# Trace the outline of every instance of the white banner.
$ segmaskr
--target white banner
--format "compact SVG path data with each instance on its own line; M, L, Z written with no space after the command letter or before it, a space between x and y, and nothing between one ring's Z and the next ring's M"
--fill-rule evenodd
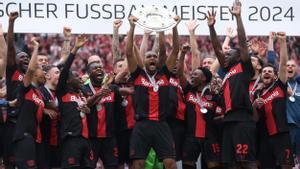
M209 33L207 24L205 19L207 11L213 9L217 12L217 21L215 26L218 34L225 34L226 27L230 26L236 28L236 23L229 11L229 7L233 5L233 0L213 1L209 0L133 0L67 0L2 0L0 3L0 21L4 26L4 30L7 31L8 21L8 14L12 11L19 11L19 17L16 21L15 26L15 32L26 33L61 33L64 25L72 28L72 33L101 34L112 34L112 24L115 19L123 19L124 21L119 33L126 33L129 27L127 19L130 13L141 6L154 5L162 6L178 14L183 19L178 28L180 34L189 34L184 23L190 19L197 19L200 25L196 33L199 35L208 35ZM300 0L242 0L242 17L247 35L267 35L271 31L285 31L289 35L300 35ZM137 33L142 33L143 31L137 28Z

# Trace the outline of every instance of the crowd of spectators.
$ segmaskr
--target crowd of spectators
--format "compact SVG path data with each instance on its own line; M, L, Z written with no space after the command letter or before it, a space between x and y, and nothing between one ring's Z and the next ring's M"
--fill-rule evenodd
M89 35L89 41L78 53L79 57L77 57L72 66L73 70L78 70L84 75L86 68L87 58L92 55L99 55L103 61L105 69L108 72L112 70L113 63L112 46L112 35ZM60 53L62 48L63 40L63 34L18 34L16 38L17 42L16 43L18 48L29 53L30 54L31 48L30 44L30 40L32 36L36 36L40 37L40 52L49 55L49 63L53 63L59 59ZM198 36L197 40L200 52L201 59L208 57L214 57L214 53L211 42L208 36ZM296 60L299 66L300 63L300 37L288 37L288 47L289 57ZM268 49L268 36L261 36L259 37L249 37L249 41L253 40L253 39L257 40L259 47L259 54L266 57ZM121 34L120 39L120 48L122 56L124 56L125 50L126 36ZM274 44L274 50L277 56L276 61L278 64L279 58L279 44L275 39ZM170 51L172 44L171 35L167 35L166 38L167 47L167 51ZM154 42L155 36L154 32L149 40L148 45L150 50ZM188 43L190 38L187 36L181 36L181 44ZM139 46L142 40L142 36L139 35L135 37L136 44ZM186 63L191 63L191 55L186 57ZM231 46L235 46L237 43L237 37L232 42ZM225 37L220 35L220 41L223 41ZM72 39L73 44L75 39ZM186 64L187 66L192 64Z

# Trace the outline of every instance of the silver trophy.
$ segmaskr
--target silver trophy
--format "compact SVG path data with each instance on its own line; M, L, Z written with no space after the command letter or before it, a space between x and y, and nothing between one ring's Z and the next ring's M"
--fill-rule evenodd
M138 22L137 20L136 24L137 25L142 28L142 29L156 32L160 32L168 30L173 28L177 23L174 19L174 18L176 15L176 14L170 11L169 11L165 8L153 5L151 6L142 7L132 12L132 15L138 18Z

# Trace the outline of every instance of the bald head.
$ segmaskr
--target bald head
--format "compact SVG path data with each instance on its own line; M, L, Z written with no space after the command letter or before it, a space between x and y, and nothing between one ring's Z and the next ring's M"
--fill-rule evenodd
M88 64L92 63L93 62L97 62L102 64L102 60L101 60L100 56L96 55L93 55L89 57L88 60Z
M152 55L158 56L158 54L156 52L152 51L148 51L145 53L145 57Z

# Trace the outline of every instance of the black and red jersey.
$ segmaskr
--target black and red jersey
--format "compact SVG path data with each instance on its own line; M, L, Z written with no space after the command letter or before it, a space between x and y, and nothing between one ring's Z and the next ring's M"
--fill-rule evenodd
M229 68L223 81L223 94L225 106L225 114L224 121L251 121L252 119L251 115L252 109L252 105L250 101L249 90L249 84L251 80L251 78L254 74L254 70L250 59L249 58L247 62L239 62Z
M211 123L215 114L217 107L218 103L217 102L217 96L213 94L208 90L205 90L203 94L195 89L189 85L183 90L185 91L186 109L186 117L187 131L187 135L190 136L200 138L205 138L207 129L206 131L207 124ZM204 108L208 111L205 113L201 112L201 107L200 100L202 103L202 108Z
M135 120L146 120L161 121L165 119L169 110L169 81L170 73L166 66L163 66L155 75L154 79L157 86L157 91L155 91L155 86L151 82L147 75L146 71L139 67L133 72L131 74L131 79L133 83L135 92L134 91L133 98L135 113Z
M0 125L3 124L5 124L7 116L7 107L0 107Z
M134 125L135 125L135 121L134 117L135 113L133 105L133 99L132 95L125 95L127 96L122 96L121 103L119 103L120 105L120 109L118 114L117 115L117 126L116 126L118 131L121 131L129 129L133 129ZM125 88L131 86L127 84L118 84L118 85L120 88L125 87Z
M170 106L169 113L169 118L174 119L181 120L181 121L185 120L186 105L185 105L183 93L182 88L181 88L179 79L173 76L171 76L169 80L170 87L169 92L169 97L170 101L169 106Z
M118 89L118 87L114 85L110 85L109 88L111 91L109 95L101 98L101 100L97 103L91 107L91 113L87 115L88 125L90 136L90 138L105 138L114 136L116 128L116 117L120 110L120 102L121 98ZM90 83L86 85L84 91L85 95L89 97L94 95L93 90L92 90L90 85L93 85ZM102 88L94 88L95 92L100 92L98 91Z
M13 65L15 66L7 66L6 71L6 78L7 96L7 100L10 101L11 101L17 98L19 93L20 84L22 83L24 76L24 74L18 70L18 65ZM18 108L8 108L7 112L7 116L9 120L15 120L17 116L18 112Z
M76 91L71 91L67 89L66 84L67 80L69 76L69 70L73 61L75 57L75 55L71 53L70 53L61 72L58 83L56 93L59 103L59 108L61 125L60 126L61 139L63 139L67 137L68 136L81 136L85 138L88 138L89 134L88 132L87 119L85 114L80 112L78 108L83 101L81 97L83 97L83 96L80 92Z
M16 125L16 128L14 137L14 141L16 141L23 138L24 136L29 135L33 136L33 137L37 143L41 143L42 141L41 129L40 126L42 119L44 108L44 104L43 100L42 95L38 88L32 85L27 86L26 88L22 83L20 86L19 94L20 110Z
M50 145L54 146L58 146L59 124L59 119L58 102L55 90L52 90L46 87L47 86L42 86L41 85L40 90L42 94L45 105L47 108L47 104L55 104L57 107L56 111L58 115L58 117L54 119L52 119L48 116L47 115L43 116L43 119L41 125L42 130L43 142L47 143Z
M261 98L264 99L264 104L259 110L260 115L261 115L264 120L268 133L271 136L280 133L289 131L289 128L287 120L286 107L287 89L287 85L282 82L280 81L282 80L277 80L269 90L267 90L264 94L264 90L258 91L257 91Z
M250 81L249 87L249 91L250 101L253 102L255 97L254 95L256 91L257 86L261 83L260 80L260 78L253 80Z

